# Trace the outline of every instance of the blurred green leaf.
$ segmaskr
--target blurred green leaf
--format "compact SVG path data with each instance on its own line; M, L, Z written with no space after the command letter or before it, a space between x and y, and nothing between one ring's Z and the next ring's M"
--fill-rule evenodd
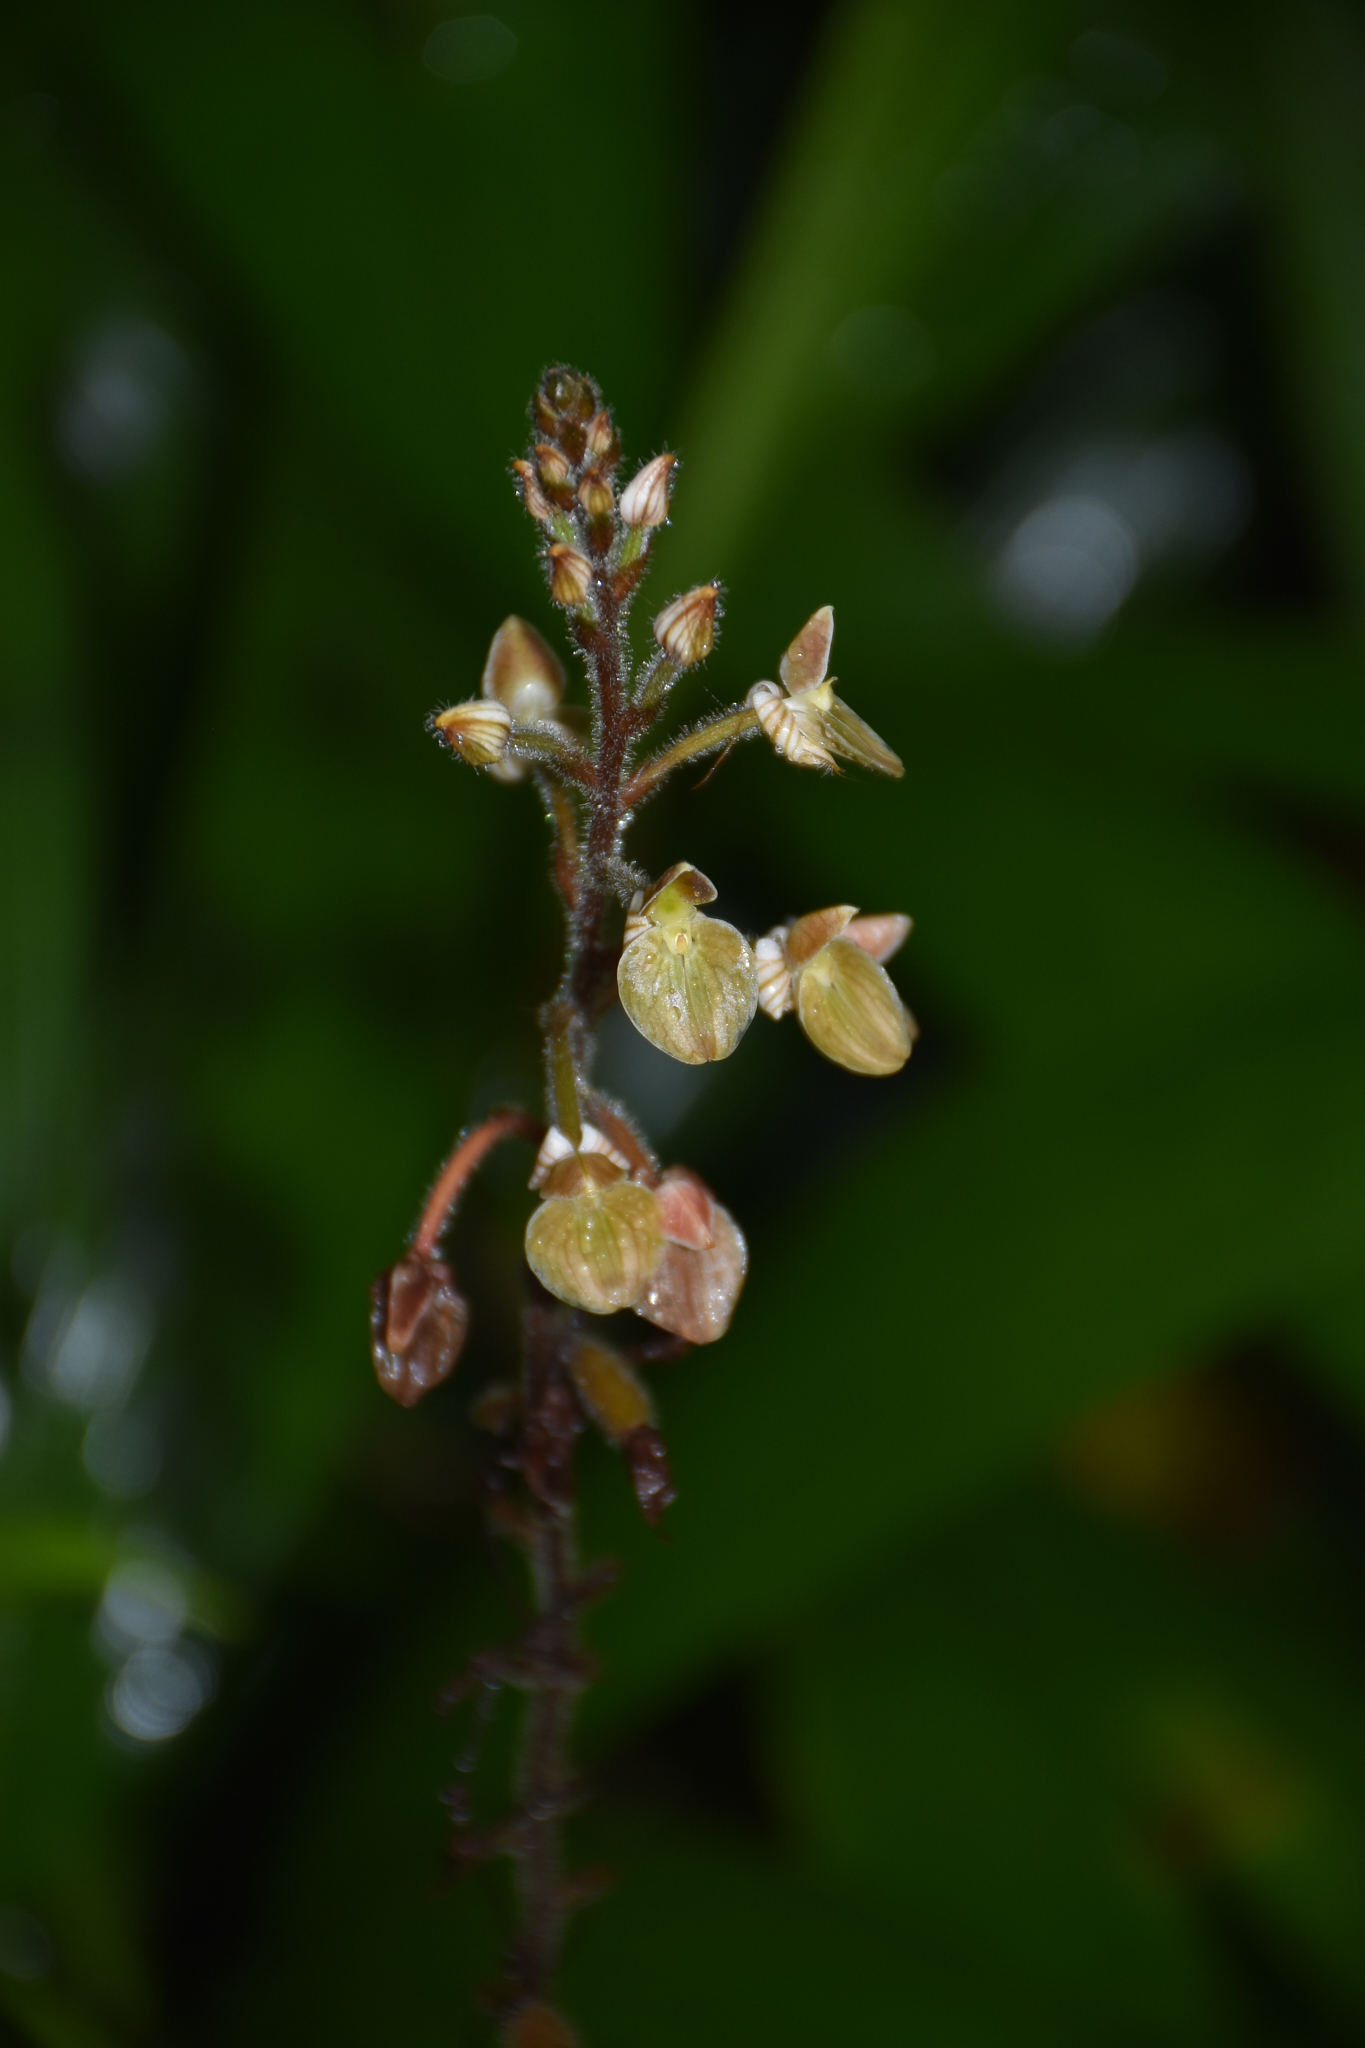
M911 1907L947 1939L979 1943L1028 1984L1047 1987L1085 2022L1159 2039L1244 2039L1247 2020L1221 1930L1218 1887L1231 1885L1254 1911L1291 1972L1324 1971L1338 2002L1365 1990L1345 1903L1365 1884L1365 1791L1354 1741L1364 1669L1337 1654L1321 1624L1332 1618L1307 1558L1296 1574L1198 1563L1045 1497L1007 1493L975 1521L879 1572L856 1596L798 1638L772 1695L792 1811L822 1863Z

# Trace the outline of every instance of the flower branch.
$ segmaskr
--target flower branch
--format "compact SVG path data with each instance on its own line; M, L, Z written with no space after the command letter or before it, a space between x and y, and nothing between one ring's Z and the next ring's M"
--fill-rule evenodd
M441 1697L442 1712L473 1700L473 1732L456 1762L459 1779L472 1781L482 1733L504 1692L524 1698L515 1807L499 1820L478 1822L469 1781L446 1787L453 1870L499 1855L513 1860L518 1904L498 2005L506 2048L572 2048L574 2035L552 1998L568 1918L598 1888L592 1874L568 1872L563 1828L583 1796L569 1756L572 1711L595 1671L578 1634L582 1611L616 1576L609 1562L583 1568L576 1553L576 1439L591 1427L620 1453L642 1513L655 1525L675 1496L667 1451L643 1368L724 1336L742 1291L749 1256L741 1227L690 1167L660 1162L627 1113L593 1085L594 1033L618 998L633 1028L668 1057L693 1066L729 1057L761 1008L774 1022L791 1013L819 1052L858 1074L890 1075L909 1057L916 1028L884 966L910 927L897 913L862 916L848 903L813 911L752 941L715 912L717 887L685 859L651 882L627 862L624 840L633 812L683 766L761 733L787 765L832 771L844 760L896 777L900 758L836 695L828 672L834 614L817 610L780 657L779 676L636 762L640 742L714 647L723 605L714 581L678 594L652 618L653 650L636 665L627 634L629 611L671 507L677 457L656 454L618 491L619 435L592 379L560 367L547 372L532 401L533 445L512 467L525 509L536 524L550 601L561 611L587 680L587 712L567 705L565 667L534 626L510 616L493 636L478 694L435 715L431 728L457 759L507 785L530 780L552 828L551 873L566 914L559 984L541 1012L548 1121L501 1110L461 1140L437 1178L407 1255L374 1283L371 1346L381 1386L409 1407L451 1374L463 1344L469 1310L439 1247L469 1177L504 1137L537 1141L523 1245L528 1273L520 1372L485 1388L470 1412L495 1441L484 1484L489 1527L523 1555L530 1585L529 1613L512 1643L478 1653ZM601 1319L625 1311L661 1335L604 1342ZM624 932L615 938L615 903L627 905Z

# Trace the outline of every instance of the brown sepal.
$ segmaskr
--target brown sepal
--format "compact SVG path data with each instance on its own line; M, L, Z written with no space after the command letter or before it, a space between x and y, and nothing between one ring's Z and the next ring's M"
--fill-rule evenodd
M456 1288L449 1267L438 1257L409 1254L375 1279L371 1292L372 1361L381 1388L400 1405L409 1409L449 1376L458 1360L468 1329L468 1305Z
M663 1436L655 1426L645 1424L632 1431L622 1446L629 1467L636 1496L646 1520L654 1527L658 1526L664 1512L676 1499Z
M709 1250L715 1243L714 1220L715 1199L699 1176L686 1167L673 1166L666 1171L655 1190L661 1204L663 1234L669 1242L698 1251Z

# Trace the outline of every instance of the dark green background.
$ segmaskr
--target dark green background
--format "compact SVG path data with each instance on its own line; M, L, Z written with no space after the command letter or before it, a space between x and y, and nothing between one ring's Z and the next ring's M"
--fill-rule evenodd
M730 1337L655 1377L681 1497L662 1543L638 1526L617 1459L586 1453L589 1534L627 1568L594 1627L607 1672L583 1723L601 1793L576 1847L621 1876L575 1933L564 1993L592 2048L743 2043L1343 2044L1365 2039L1365 35L1348 6L880 0L825 9L505 0L516 56L488 79L441 78L422 58L442 11L413 0L60 1L11 19L0 43L0 834L0 1176L8 1441L0 1465L0 2034L33 2045L482 2041L470 1994L497 1958L499 1883L439 1894L440 1807L459 1735L432 1718L433 1691L469 1649L511 1627L479 1539L466 1399L514 1342L523 1160L498 1161L453 1234L476 1328L460 1378L412 1416L382 1401L365 1360L365 1297L461 1123L535 1083L534 1017L558 943L534 798L455 769L421 732L429 708L473 692L490 632L513 609L558 634L506 472L541 367L568 358L604 383L632 461L668 444L684 456L653 595L719 574L728 598L719 651L680 694L686 715L743 693L819 602L836 605L840 688L907 761L902 785L798 776L755 745L645 814L633 849L649 867L693 859L750 931L834 899L915 913L896 973L924 1036L897 1082L853 1082L764 1020L690 1098L614 1031L607 1061L668 1154L702 1169L749 1233L753 1274ZM1222 550L1160 562L1084 648L1025 632L994 603L979 511L1072 443L1150 447L1174 432L1214 434L1252 482L1249 518ZM27 1328L45 1288L127 1287L157 1318L140 1380L104 1425L160 1443L160 1478L113 1494L87 1471L87 1413L55 1396ZM179 1574L217 1695L178 1738L137 1745L110 1730L96 1614L110 1569L149 1556ZM115 474L74 453L69 424L102 347L132 322L161 335L155 421ZM933 345L919 375L847 354L848 317L872 306L911 312Z

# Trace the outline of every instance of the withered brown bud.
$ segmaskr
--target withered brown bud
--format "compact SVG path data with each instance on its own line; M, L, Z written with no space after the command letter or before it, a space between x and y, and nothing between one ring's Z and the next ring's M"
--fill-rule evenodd
M657 1428L647 1424L636 1428L625 1441L623 1448L640 1508L651 1526L657 1526L664 1512L676 1499L664 1441Z
M668 605L654 620L653 630L657 642L668 658L683 668L698 664L712 651L715 635L714 627L719 597L719 585L707 584L685 593Z
M650 1322L696 1345L714 1342L727 1331L747 1272L747 1245L735 1220L691 1169L676 1166L668 1169L655 1191L659 1201L665 1245L658 1264L634 1311Z
M554 517L554 509L542 491L532 464L524 459L516 459L511 466L518 480L521 495L526 509L531 516L541 522L547 522Z
M551 569L550 593L553 601L571 609L578 609L585 602L592 584L592 568L587 558L575 549L565 544L554 544L547 551Z
M371 1292L372 1359L380 1387L401 1406L410 1408L451 1374L458 1360L467 1333L468 1305L456 1288L449 1267L438 1257L409 1254L375 1279Z
M667 451L646 464L635 476L622 494L620 504L620 517L627 527L653 528L662 525L668 518L672 471L677 458Z

